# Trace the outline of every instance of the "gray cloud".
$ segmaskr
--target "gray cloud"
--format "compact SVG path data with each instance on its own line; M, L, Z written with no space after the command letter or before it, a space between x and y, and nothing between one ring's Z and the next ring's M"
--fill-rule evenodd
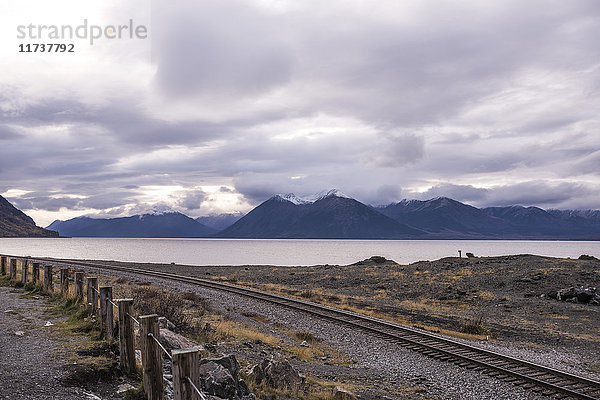
M186 193L184 197L180 199L179 204L182 207L188 210L198 210L200 207L206 196L205 192L201 190L194 190Z
M423 157L425 152L425 142L423 137L420 137L414 134L405 134L401 135L386 135L385 138L386 139L379 156L377 157L379 165L386 167L395 167L404 165L409 163L413 163Z
M599 154L600 50L596 43L600 33L600 3L593 1L506 1L483 5L479 2L427 1L411 4L390 1L356 2L309 0L274 8L270 2L212 0L200 2L185 1L153 9L152 39L155 75L128 81L117 67L93 82L91 75L81 74L79 83L89 88L86 96L66 89L77 85L47 75L55 90L13 84L14 76L0 77L0 190L20 189L31 193L10 198L26 210L92 209L115 215L162 199L149 199L145 186L196 188L175 193L169 205L195 211L214 199L198 186L222 187L217 193L227 196L231 186L252 205L282 191L308 194L334 187L371 204L381 204L407 197L447 196L482 206L518 203L571 208L599 208L600 162ZM114 78L123 89L106 93L101 89ZM44 69L22 71L23 75L44 76Z
M167 8L171 9L163 14L159 8L159 16L155 22L160 33L156 47L159 68L157 79L163 90L172 95L184 95L207 92L217 96L244 96L256 94L285 83L290 79L292 62L289 50L280 40L279 25L275 18L265 15L256 8L243 1L228 1L208 0L198 3L184 2L175 11L170 3Z
M448 183L433 186L423 193L411 193L411 197L418 199L425 200L437 197L449 197L462 202L471 203L484 203L489 195L490 191L489 189L478 188L471 185L457 185Z
M564 182L558 183L538 180L506 185L500 185L489 188L479 188L469 185L462 185L444 184L434 186L422 193L409 193L410 197L424 200L440 196L449 197L470 204L481 207L492 206L505 206L512 205L535 206L546 208L579 208L588 209L597 207L595 197L600 194L600 185L587 185L576 183Z

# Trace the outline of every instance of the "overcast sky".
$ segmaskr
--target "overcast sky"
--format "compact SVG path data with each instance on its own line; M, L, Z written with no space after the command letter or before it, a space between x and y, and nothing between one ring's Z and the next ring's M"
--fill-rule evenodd
M448 196L476 206L521 204L553 208L600 208L600 1L504 1L214 0L163 2L101 0L24 0L0 4L0 193L44 226L55 220L89 214L120 216L134 214L155 206L172 208L194 217L219 212L246 211L276 193L310 194L334 187L368 204L383 204L403 199ZM139 24L148 27L149 38L100 39L93 45L82 39L53 41L75 44L75 54L18 54L18 45L40 41L17 39L17 25L81 24L85 18L89 24Z

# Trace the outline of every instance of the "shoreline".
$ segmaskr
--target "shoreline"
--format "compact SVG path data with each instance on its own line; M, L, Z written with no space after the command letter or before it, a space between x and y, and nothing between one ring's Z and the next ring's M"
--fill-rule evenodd
M402 264L425 260L437 260L444 257L457 256L460 249L464 256L468 251L477 256L498 256L520 254L530 254L573 259L587 253L600 259L600 242L520 241L365 241L343 240L265 240L219 239L110 239L76 238L68 240L52 239L17 239L5 238L0 240L0 252L18 255L79 259L148 263L172 263L191 265L235 266L256 265L291 266L306 266L326 264L335 265L350 264L375 255L380 255Z

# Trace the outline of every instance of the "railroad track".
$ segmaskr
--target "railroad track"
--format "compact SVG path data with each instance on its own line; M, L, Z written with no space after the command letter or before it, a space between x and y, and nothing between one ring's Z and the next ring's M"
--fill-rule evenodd
M441 361L451 362L461 367L479 371L493 377L545 395L563 399L600 399L600 382L530 362L476 347L420 330L388 321L300 299L291 298L254 289L198 278L142 269L98 264L72 260L36 259L31 260L73 267L89 267L131 273L182 282L216 290L223 291L276 304L288 308L308 313L314 316L336 322L364 331Z

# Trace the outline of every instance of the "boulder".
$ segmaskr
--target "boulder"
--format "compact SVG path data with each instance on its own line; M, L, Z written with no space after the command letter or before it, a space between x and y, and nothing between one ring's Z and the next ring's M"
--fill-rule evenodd
M558 291L551 291L547 293L546 293L545 297L547 298L554 299L556 300L558 295Z
M557 294L557 300L563 301L567 301L568 300L576 297L575 287L569 287L571 288L563 289L559 290Z
M556 298L557 300L570 302L577 303L582 303L587 304L591 302L598 296L596 292L598 290L593 287L588 287L586 288L582 286L578 288L572 287L565 289L560 290L556 293L556 297L550 295L555 293L553 292L548 293L548 297Z
M578 259L581 260L598 261L598 258L585 254L581 254Z
M358 398L353 393L338 386L337 385L334 391L333 400L355 400Z
M595 288L586 288L580 287L582 288L576 289L576 295L578 302L583 303L588 303L594 298L596 290Z
M204 392L209 395L224 399L239 400L249 400L255 398L244 381L239 378L239 364L235 356L231 355L218 358L205 358L200 361L199 373L201 378L201 385Z
M160 342L167 350L192 348L203 349L203 347L189 340L183 336L174 332L169 329L160 329Z
M158 317L160 329L161 328L168 329L174 331L177 329L175 325L169 320L165 317Z
M250 367L249 367L246 373L248 377L248 378L257 383L261 383L262 382L266 379L265 372L262 366L262 364L256 364Z
M238 387L237 382L228 370L221 365L211 361L200 365L199 370L202 381L202 389L208 394L217 396L224 399L235 399L239 398L238 393Z
M256 383L264 382L273 388L292 391L295 391L299 389L305 384L306 378L303 374L298 373L289 362L289 361L283 358L278 358L270 357L263 360L261 364L254 365L249 369L248 374L249 378L253 379Z

